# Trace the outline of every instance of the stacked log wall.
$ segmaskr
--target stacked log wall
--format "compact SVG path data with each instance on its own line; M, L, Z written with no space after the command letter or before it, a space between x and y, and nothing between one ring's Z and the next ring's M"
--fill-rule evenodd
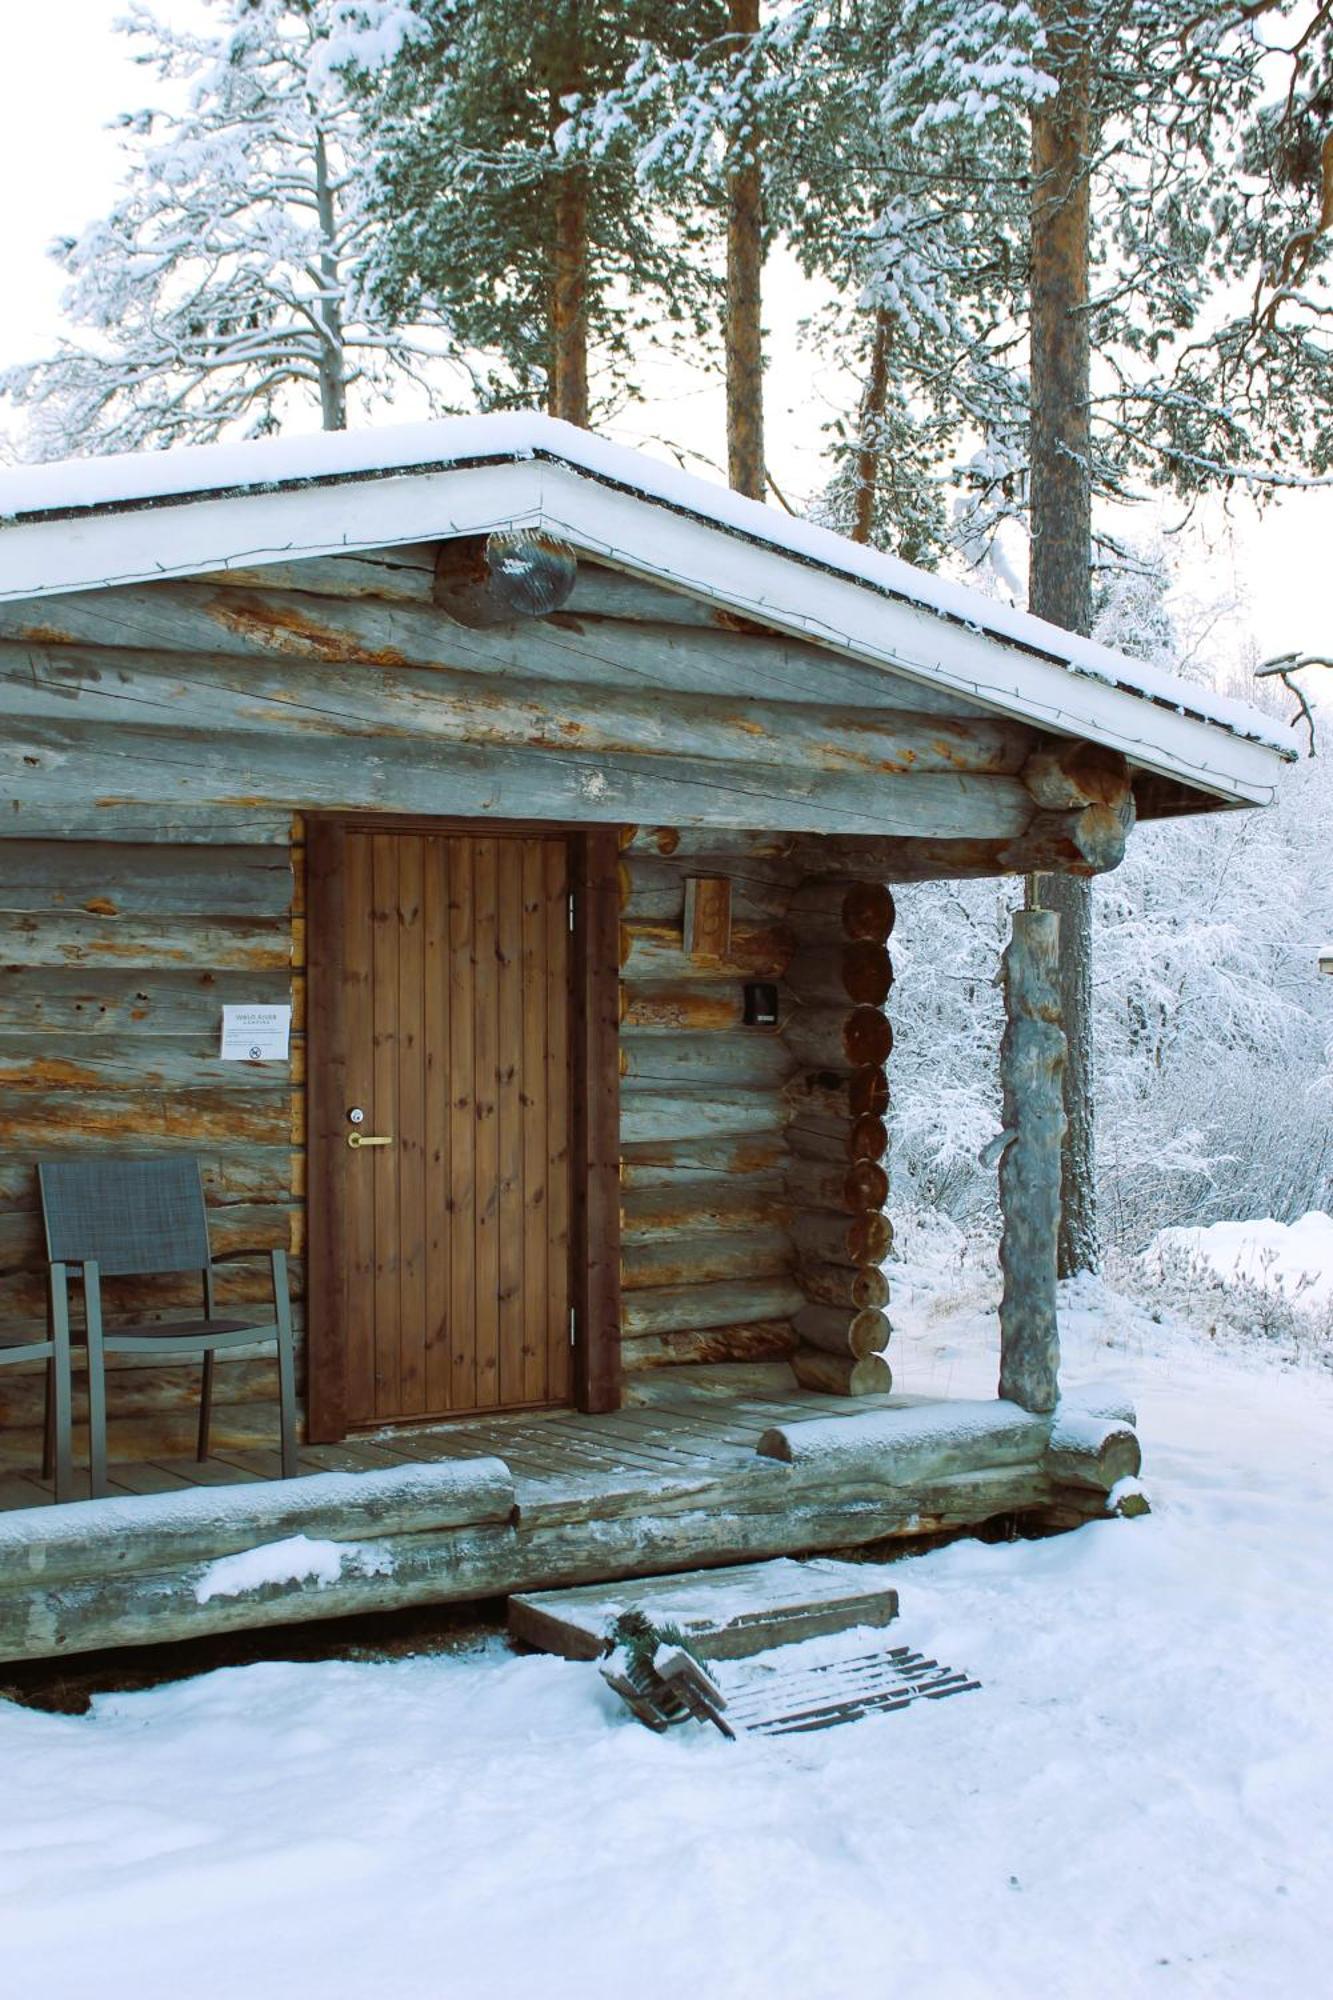
M791 1365L801 1386L844 1396L891 1389L893 1376L883 1353L889 1342L888 1285L881 1267L892 1241L884 1210L888 1195L887 1062L893 1037L885 1007L893 977L888 945L895 915L892 894L880 883L834 877L810 877L795 890L789 918L797 946L786 973L795 1003L784 1034L796 1066L787 1091L789 1106L787 1192L793 1219L794 1275L803 1299L793 1321L798 1343Z
M302 1326L304 1222L304 1025L303 842L289 820L254 821L246 824L197 829L191 845L152 838L160 829L144 823L135 840L0 840L0 1318L8 1334L45 1326L45 1259L35 1167L36 1160L187 1152L201 1159L221 1301L256 1311L271 1297L267 1251L284 1247L291 1258L296 1323ZM199 1364L164 1367L150 1357L116 1356L109 1400L117 1458L172 1456L192 1451ZM219 1441L268 1442L268 1427L250 1407L276 1395L276 1369L268 1355L229 1360L218 1368L215 1434ZM291 1054L287 1062L223 1062L218 1054L222 1005L290 1001L294 1009ZM44 1385L42 1368L0 1368L0 1468L30 1472L40 1456ZM147 1320L198 1307L198 1282L190 1277L106 1280L107 1307ZM85 1384L76 1360L76 1419L86 1414Z
M23 891L0 915L10 975L0 1005L7 1069L0 1310L9 1326L39 1310L39 1251L30 1160L43 1150L186 1147L204 1156L223 1254L236 1253L233 1297L263 1282L238 1249L302 1241L300 1129L297 1034L291 1079L217 1063L219 1003L301 994L302 917L290 894L289 814L320 809L674 826L675 836L636 835L624 851L623 1129L626 1363L630 1369L692 1359L788 1353L801 1317L806 1375L852 1372L823 1344L832 1315L855 1317L854 1346L874 1339L882 1222L882 1062L856 1042L882 1033L875 938L820 931L820 899L789 909L802 880L1107 865L1126 822L1121 774L1054 769L1034 728L651 584L584 561L558 615L483 631L460 628L434 602L436 548L425 544L0 605L0 703L5 743L4 879ZM681 941L683 882L690 872L728 876L734 892L733 952L725 964L691 963ZM234 907L253 849L282 856L283 907ZM37 1391L0 1370L4 1446L27 1450ZM746 979L778 984L783 1028L741 1025ZM70 873L36 909L26 904L28 861L61 851ZM135 865L144 876L144 907L114 898ZM736 833L738 816L777 833Z
M791 1276L793 1254L786 1191L786 1087L793 1061L778 1028L744 1024L746 982L776 985L781 1017L793 1004L784 979L794 943L786 919L793 873L783 837L739 833L721 836L662 827L628 833L622 855L621 1166L622 1184L623 1360L627 1372L700 1361L782 1359L795 1349L792 1317L802 1301ZM686 882L692 876L726 878L731 896L731 945L724 959L695 959L688 951L683 929Z

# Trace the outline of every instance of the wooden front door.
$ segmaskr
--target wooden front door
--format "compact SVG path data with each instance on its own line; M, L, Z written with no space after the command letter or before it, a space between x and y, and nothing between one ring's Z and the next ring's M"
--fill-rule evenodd
M348 828L343 835L338 987L343 1112L324 1169L341 1175L340 1310L347 1429L462 1413L565 1403L572 1394L571 1176L573 1128L569 844L565 835L500 836Z

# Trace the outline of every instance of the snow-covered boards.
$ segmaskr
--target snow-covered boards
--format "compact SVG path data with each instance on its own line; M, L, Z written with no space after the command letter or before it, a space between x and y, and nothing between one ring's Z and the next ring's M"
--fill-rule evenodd
M876 1650L846 1658L814 1662L798 1657L776 1664L731 1665L709 1672L675 1625L657 1625L638 1609L617 1616L608 1641L615 1648L600 1664L601 1677L641 1722L658 1734L687 1721L710 1722L729 1740L743 1734L774 1736L810 1732L861 1719L866 1714L899 1710L919 1699L939 1699L980 1688L980 1682L905 1647Z
M866 1626L883 1627L897 1616L898 1596L878 1566L819 1559L801 1562L787 1559L616 1583L515 1595L508 1602L510 1634L530 1645L574 1659L592 1660L602 1655L615 1619L632 1605L659 1624L677 1626L701 1658L739 1659L783 1644Z
M903 1709L917 1699L938 1699L981 1688L966 1672L954 1670L903 1647L812 1665L751 1669L742 1681L727 1688L727 1718L737 1734L783 1735L817 1730L860 1719L865 1714Z

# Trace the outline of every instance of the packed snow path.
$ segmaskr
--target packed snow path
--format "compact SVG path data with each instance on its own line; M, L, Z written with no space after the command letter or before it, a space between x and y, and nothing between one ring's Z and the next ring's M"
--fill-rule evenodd
M896 1637L938 1658L967 1661L985 1691L801 1739L728 1743L701 1729L656 1739L627 1716L591 1666L507 1654L498 1640L472 1656L384 1664L263 1664L98 1703L82 1720L0 1706L0 1901L6 1992L151 2000L319 1993L321 2000L507 2000L537 1992L549 1999L844 2000L856 1993L901 2000L1128 2000L1141 1995L1282 1996L1326 1991L1333 1934L1333 1735L1325 1682L1333 1645L1333 1381L1180 1349L1108 1355L1094 1314L1074 1330L1088 1372L1113 1373L1137 1393L1155 1515L1032 1544L959 1544L894 1567L903 1603ZM807 1647L810 1658L866 1648L864 1632ZM937 1324L929 1352L962 1384Z

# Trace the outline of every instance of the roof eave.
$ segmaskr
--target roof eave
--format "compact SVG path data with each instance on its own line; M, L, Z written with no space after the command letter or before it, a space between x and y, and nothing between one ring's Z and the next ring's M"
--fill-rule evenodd
M1267 804L1273 797L1282 752L1133 688L1102 679L1079 664L914 602L894 592L546 452L523 449L430 464L351 471L45 512L12 521L0 535L0 598L30 598L188 575L244 562L246 567L525 525L560 535L585 553L752 617L772 627L1058 733L1087 738L1121 750L1136 764L1230 803ZM148 559L145 514L158 515L172 511L172 560ZM748 545L744 582L738 585L736 541ZM376 486L372 527L362 488ZM793 570L801 577L798 606L792 587Z

